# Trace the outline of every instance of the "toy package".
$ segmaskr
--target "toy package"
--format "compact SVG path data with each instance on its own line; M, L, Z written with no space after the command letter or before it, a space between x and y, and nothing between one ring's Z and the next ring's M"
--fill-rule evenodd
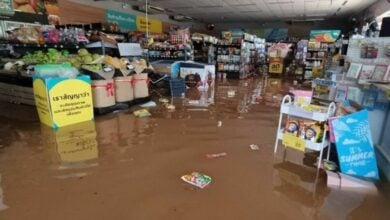
M296 118L292 117L288 117L285 127L285 132L291 134L296 135L294 136L298 136L299 132L300 128L299 130L300 121Z
M306 140L311 141L315 143L320 143L324 134L324 125L320 123L309 120L301 120L300 126L299 137Z

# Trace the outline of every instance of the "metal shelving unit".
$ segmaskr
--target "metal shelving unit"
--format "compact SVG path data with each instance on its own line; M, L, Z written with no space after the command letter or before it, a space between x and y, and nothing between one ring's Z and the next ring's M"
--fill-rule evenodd
M335 114L336 106L334 102L330 103L328 107L326 112L308 111L302 108L295 106L290 95L286 95L282 101L278 126L276 139L275 142L274 153L276 153L278 148L279 141L283 139L284 135L284 131L281 127L283 116L286 115L307 119L319 122L325 122L331 117ZM326 135L324 133L321 143L315 143L311 141L305 141L305 149L313 150L321 152L319 158L322 158L324 148L328 146L330 142L326 139ZM327 158L328 160L330 153L330 147L328 147ZM316 168L320 168L321 163L319 161Z

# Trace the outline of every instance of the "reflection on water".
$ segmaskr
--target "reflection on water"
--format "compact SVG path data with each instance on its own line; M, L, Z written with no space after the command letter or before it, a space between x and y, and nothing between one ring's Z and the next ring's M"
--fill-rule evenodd
M161 96L151 98L157 103L157 107L149 109L152 115L146 118L137 118L128 110L96 117L94 121L82 123L54 130L39 123L38 118L11 120L0 115L0 180L0 209L9 208L0 213L0 219L70 219L76 215L79 219L256 219L344 219L349 218L366 219L386 219L388 200L384 195L368 197L364 194L340 191L327 188L324 175L313 167L317 155L308 155L296 157L290 151L286 158L290 161L308 164L312 167L285 162L274 163L273 144L279 114L278 109L263 105L266 100L258 99L264 90L264 83L260 80L249 79L237 81L224 80L205 93L190 89L183 98L167 98L176 107L175 111L169 111L157 101ZM201 190L180 182L180 175L194 171L201 171L213 177L211 186ZM228 156L217 160L206 159L205 154L226 152ZM363 214L371 209L382 211L373 218ZM250 151L249 144L259 144L260 151Z
M0 212L7 209L8 207L8 206L4 204L4 195L3 190L1 185L2 181L2 177L0 173Z
M290 162L283 162L278 164L274 165L274 192L295 203L299 204L299 206L306 215L311 218L315 219L318 217L320 208L324 203L324 201L329 192L329 191L324 184L323 177L317 169L300 165L295 164Z
M45 125L41 125L42 137L45 137L45 144L48 149L54 149L56 155L54 160L59 163L57 168L57 170L65 170L56 176L56 177L60 179L85 176L88 174L77 170L90 167L94 167L98 165L97 161L98 157L98 146L96 136L95 123L92 121L88 121L69 126L61 127L63 128L53 129Z
M273 189L275 194L286 200L290 201L294 204L310 219L348 219L349 216L370 197L378 198L377 196L370 193L359 190L343 190L326 187L326 174L322 171L312 167L308 167L304 165L300 165L289 162L283 162L274 165L273 182ZM359 219L369 219L370 214L368 213L359 217Z

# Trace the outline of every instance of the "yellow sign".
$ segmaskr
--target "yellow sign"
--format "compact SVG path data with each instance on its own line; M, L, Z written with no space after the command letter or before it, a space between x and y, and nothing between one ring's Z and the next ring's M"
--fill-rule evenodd
M86 121L93 119L92 95L90 83L91 83L89 76L80 76L74 79L64 78L34 78L33 85L35 101L39 117L42 123L55 128Z
M282 74L283 72L283 64L282 60L278 59L272 59L270 60L269 69L269 73L271 73Z
M148 23L146 22L146 18L141 16L137 16L136 20L137 30L140 31L146 32L146 31L148 27L149 32L154 33L162 33L163 31L162 23L160 20L156 19L148 18Z
M52 123L49 103L47 99L48 96L45 84L43 80L41 79L35 79L33 83L34 93L34 97L37 110L40 119L42 123L51 126Z
M305 151L306 143L304 139L299 138L292 134L284 133L283 135L282 144L286 146L297 150L300 151L304 152Z
M327 94L329 91L329 87L324 85L317 85L315 88L315 92L323 94Z
M388 90L387 91L387 97L390 101L390 89Z
M323 75L323 70L321 66L317 67L314 67L312 71L313 78L314 77L322 77Z

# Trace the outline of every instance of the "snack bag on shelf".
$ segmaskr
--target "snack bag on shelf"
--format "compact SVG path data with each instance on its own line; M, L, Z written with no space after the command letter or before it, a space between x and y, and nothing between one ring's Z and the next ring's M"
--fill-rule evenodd
M300 125L300 121L296 118L292 117L288 117L287 121L286 122L285 129L285 133L294 134L292 135L298 136L300 130L299 125Z

